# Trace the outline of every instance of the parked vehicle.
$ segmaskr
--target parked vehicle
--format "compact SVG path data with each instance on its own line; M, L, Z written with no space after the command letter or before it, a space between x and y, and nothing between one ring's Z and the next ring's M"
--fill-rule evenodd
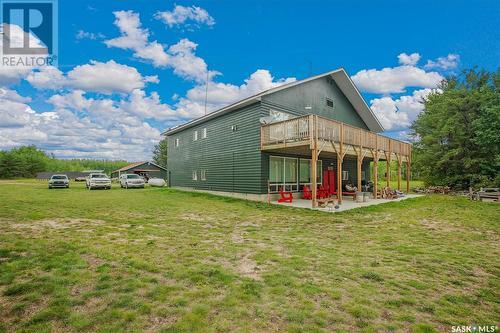
M86 187L90 190L97 188L111 189L111 181L107 175L102 173L91 173L87 178L86 183Z
M140 176L136 174L124 174L120 176L120 186L123 188L129 188L136 187L143 188L145 187L145 183L144 179Z
M64 175L60 174L62 175L54 175L49 179L48 186L49 189L56 188L69 188L69 180L67 176L68 175Z

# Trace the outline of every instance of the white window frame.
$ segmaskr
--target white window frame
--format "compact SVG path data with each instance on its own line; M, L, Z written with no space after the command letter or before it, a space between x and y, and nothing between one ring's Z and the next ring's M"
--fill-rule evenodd
M286 179L283 180L283 183L270 183L270 192L273 193L277 193L283 187L285 191L298 192L299 190L299 158L284 156L279 156L271 155L269 159L269 173L272 171L270 170L271 164L271 157L276 158L283 159L283 175L285 179L286 169L286 165L285 160L288 159L292 159L296 161L296 177L297 181L294 183L286 183Z
M177 138L176 137L175 142L174 146L176 147L179 147L180 143L180 142L179 138Z
M198 132L196 129L193 133L193 141L197 141L198 139Z
M198 179L198 177L197 170L193 170L192 173L192 179L193 181L197 181Z
M345 181L349 180L349 171L343 170L342 173L342 180Z
M200 177L202 181L206 181L206 170L201 170L200 173Z
M202 131L202 139L206 139L207 137L207 128L203 128Z

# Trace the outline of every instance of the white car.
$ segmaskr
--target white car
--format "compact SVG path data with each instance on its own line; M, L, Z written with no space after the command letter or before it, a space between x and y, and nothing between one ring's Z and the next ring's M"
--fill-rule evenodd
M145 182L143 178L136 174L124 174L120 176L120 186L123 188L130 188L135 187L144 188L145 186Z
M111 189L111 181L107 175L102 173L90 173L86 180L86 187L90 190L97 188Z
M69 188L69 180L67 176L67 175L60 174L56 174L51 177L48 183L48 187L49 189L56 188Z

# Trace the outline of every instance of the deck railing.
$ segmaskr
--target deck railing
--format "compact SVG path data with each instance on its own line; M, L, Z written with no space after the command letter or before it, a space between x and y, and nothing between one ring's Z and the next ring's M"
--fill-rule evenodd
M393 139L362 129L337 121L314 115L308 115L286 120L263 125L261 126L261 145L262 147L301 142L302 141L306 142L316 137L320 141L329 141L334 143L338 143L342 142L344 144L398 154L405 156L409 156L411 149L408 143Z

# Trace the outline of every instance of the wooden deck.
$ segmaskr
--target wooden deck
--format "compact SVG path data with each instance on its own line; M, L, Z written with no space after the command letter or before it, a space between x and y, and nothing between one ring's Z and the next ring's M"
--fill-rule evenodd
M288 120L262 125L261 130L261 151L311 155L313 164L312 171L314 180L316 171L315 165L320 154L329 155L335 155L337 159L338 193L342 192L340 188L341 184L342 165L345 155L357 156L358 188L361 188L361 167L363 159L368 156L373 159L374 192L377 193L378 169L379 160L385 160L388 166L393 159L398 162L397 181L399 190L401 186L401 166L406 163L407 173L407 192L409 192L409 178L411 162L411 144L393 139L337 121L329 119L316 115L307 115ZM389 186L390 174L387 178L387 186ZM339 194L339 202L342 202L342 196ZM317 204L313 200L313 207ZM312 190L316 193L314 185Z

